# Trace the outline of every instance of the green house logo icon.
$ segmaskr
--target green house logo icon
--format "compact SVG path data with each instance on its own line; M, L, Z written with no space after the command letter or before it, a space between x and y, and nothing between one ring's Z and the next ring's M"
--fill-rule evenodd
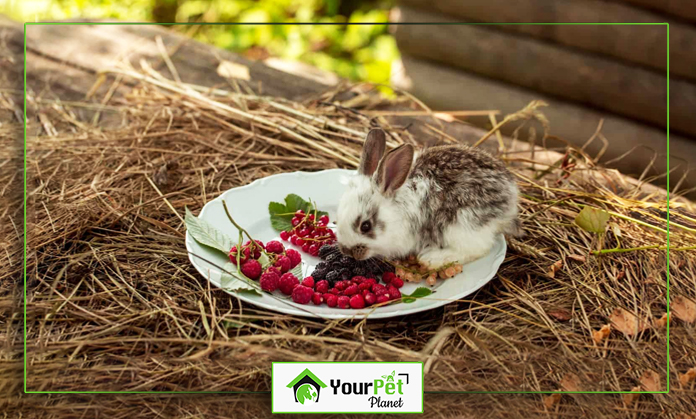
M328 387L321 380L308 369L303 370L296 378L287 385L287 388L292 388L296 402L305 405L309 404L313 402L318 402L321 388Z

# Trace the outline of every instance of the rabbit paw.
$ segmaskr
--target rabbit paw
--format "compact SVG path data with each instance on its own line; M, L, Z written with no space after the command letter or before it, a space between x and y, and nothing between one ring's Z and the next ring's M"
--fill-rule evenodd
M452 249L444 248L446 249L434 248L425 248L418 256L418 260L430 270L434 270L453 262L457 262L461 258L461 254Z

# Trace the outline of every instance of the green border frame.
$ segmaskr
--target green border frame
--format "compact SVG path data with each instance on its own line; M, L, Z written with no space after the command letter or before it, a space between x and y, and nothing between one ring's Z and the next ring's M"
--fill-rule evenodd
M242 23L223 23L219 22L203 23L191 23L187 22L175 23L126 22L24 22L24 94L23 101L24 115L23 164L24 168L23 185L24 190L23 201L23 286L24 290L23 313L23 388L24 394L269 394L271 391L33 391L27 390L27 272L27 163L27 105L26 92L27 70L27 26L56 25L153 25L164 26L221 25L226 26L245 25L345 25L341 23L310 23L306 22L288 23L279 22L275 23L260 22ZM669 293L670 287L669 256L670 207L669 124L669 22L627 22L619 23L565 22L561 23L547 22L523 23L457 22L420 22L404 23L379 22L375 23L350 23L354 25L371 25L378 24L401 25L465 25L488 26L517 25L602 25L666 26L667 32L667 64L666 68L667 84L667 121L666 125L667 145L667 168L666 175L667 187L667 230L666 249L667 315L671 318ZM641 391L637 392L625 391L465 391L426 391L423 386L424 394L596 394L668 394L670 390L670 356L669 321L666 328L667 334L667 389L663 391ZM312 363L324 363L319 361Z
M422 361L405 361L401 362L397 361L392 362L390 361L354 361L356 362L322 361L296 362L272 362L271 375L271 398L271 414L330 414L334 413L343 414L424 414L425 396L424 375L425 377L424 365ZM422 404L421 411L417 412L395 411L352 412L297 412L277 412L274 410L272 393L273 385L273 376L275 364L296 364L300 365L315 364L421 364L422 391L423 390L421 405Z

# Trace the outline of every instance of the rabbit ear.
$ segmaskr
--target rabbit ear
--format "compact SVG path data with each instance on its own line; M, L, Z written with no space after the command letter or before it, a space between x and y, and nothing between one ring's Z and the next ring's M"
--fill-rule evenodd
M410 172L413 160L414 152L413 146L409 144L404 144L386 154L379 164L377 171L377 183L380 188L382 193L387 196L391 196L396 190L404 184Z
M359 170L359 173L371 177L377 168L381 158L384 154L386 147L386 136L384 131L380 129L372 129L367 135L364 143Z

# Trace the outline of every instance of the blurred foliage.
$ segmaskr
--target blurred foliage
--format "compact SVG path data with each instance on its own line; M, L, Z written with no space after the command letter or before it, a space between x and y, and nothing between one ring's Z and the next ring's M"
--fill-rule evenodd
M182 22L193 23L216 22L239 23L235 25L174 26L174 30L191 33L194 38L222 48L240 52L254 59L262 59L269 56L302 61L335 73L344 78L388 84L392 64L399 55L394 38L387 31L388 12L395 0L140 0L1 0L0 12L21 21L56 20L83 18L116 19L125 21ZM250 23L276 23L309 22L316 24L300 25L274 25ZM346 25L346 23L360 23L363 25Z

